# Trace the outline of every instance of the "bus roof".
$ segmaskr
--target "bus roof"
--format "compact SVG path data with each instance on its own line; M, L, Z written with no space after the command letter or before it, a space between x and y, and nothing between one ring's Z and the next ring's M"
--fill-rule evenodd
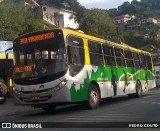
M117 47L125 50L129 50L133 52L139 53L143 53L149 55L151 55L150 52L143 51L139 49L137 49L126 44L120 44L113 42L97 37L85 34L84 32L83 34L83 31L76 30L74 29L60 28L61 29L56 28L55 29L49 30L35 31L37 32L28 33L20 36L14 40L13 45L15 42L15 41L23 37L25 37L29 35L33 35L31 34L35 35L37 33L41 33L39 32L45 33L43 32L48 32L56 30L61 30L65 36L66 37L71 34L72 35L85 38L86 39L87 39L99 42L99 43L103 44L107 43L109 45L113 47Z
M111 46L120 48L126 50L130 50L137 53L142 53L146 54L151 55L150 52L143 51L139 49L137 49L128 45L123 43L124 44L121 44L113 42L100 38L94 36L88 35L77 30L78 31L64 28L60 29L63 31L66 36L70 34L77 36L78 36L88 39L99 42L102 44L106 43Z

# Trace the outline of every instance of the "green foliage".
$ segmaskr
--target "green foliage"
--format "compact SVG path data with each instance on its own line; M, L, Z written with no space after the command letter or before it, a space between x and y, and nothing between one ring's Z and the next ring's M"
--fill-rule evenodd
M131 32L125 32L124 35L124 41L125 43L137 48L140 48L144 46L152 44L153 45L157 45L158 46L160 41L158 41L153 38L149 38L143 39L145 38L138 33L139 32L133 31Z
M84 31L86 33L92 35L98 35L106 38L113 39L113 33L115 36L115 27L114 22L110 17L106 11L98 9L87 9L81 5L79 3L77 0L43 0L38 0L38 2L48 4L51 6L56 6L65 8L64 5L64 3L69 3L67 4L71 7L66 7L72 10L76 13L78 24L79 22L80 28L80 29Z
M154 18L159 18L160 16L160 0L141 0L140 2L136 0L134 0L130 3L129 2L125 2L120 6L119 6L117 11L115 10L110 10L107 12L111 15L110 16L114 17L127 14L134 15L141 21L145 19L146 20L151 17ZM131 31L121 31L122 33L120 34L121 40L127 44L131 45L131 46L139 48L140 47L144 46L148 44L151 44L158 45L157 35L160 30L160 28L158 25L150 24L152 23L147 23L142 25L143 27L143 29L138 31L139 30ZM144 39L144 37L143 37L146 33L150 38L148 39Z
M8 3L1 3L0 6L0 39L3 40L12 40L19 36L20 35L30 32L32 32L38 30L42 30L46 27L44 25L38 17L33 13L33 9L28 7L22 6L24 5L18 5L10 2Z
M112 16L117 16L127 14L133 14L138 16L142 16L140 17L145 18L157 16L159 17L160 15L160 1L158 0L141 0L140 2L136 0L134 0L130 3L129 2L125 2L120 6L118 7L118 11L113 13L114 12L110 12L109 10L109 14Z
M115 34L116 30L115 31L115 26L114 22L104 10L96 9L90 9L92 10L87 10L84 19L83 17L83 22L82 22L80 27L87 33L93 35L99 35L105 37L105 38L111 36L111 34Z

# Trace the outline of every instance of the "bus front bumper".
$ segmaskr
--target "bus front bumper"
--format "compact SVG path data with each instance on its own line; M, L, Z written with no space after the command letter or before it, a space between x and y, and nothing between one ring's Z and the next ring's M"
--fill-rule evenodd
M41 90L42 91L33 92L29 91L31 92L17 92L15 90L13 94L14 98L14 103L17 105L29 105L46 104L51 104L52 102L52 104L56 103L54 104L63 103L67 103L71 102L70 94L70 90L66 87L64 85L64 87L56 91L56 90L51 89L47 89L43 91Z

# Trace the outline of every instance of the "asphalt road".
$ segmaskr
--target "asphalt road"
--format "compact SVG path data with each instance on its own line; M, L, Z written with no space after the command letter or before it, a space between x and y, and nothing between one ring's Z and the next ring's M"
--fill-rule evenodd
M126 96L119 97L111 99L107 99L102 101L99 108L92 110L90 110L86 109L85 105L81 104L82 105L72 105L68 106L58 107L57 108L54 113L50 114L46 114L43 110L39 109L35 109L28 107L19 106L15 106L10 100L3 105L0 105L0 111L1 109L0 118L0 122L32 122L36 123L40 122L52 122L48 124L55 124L55 122L62 122L62 124L58 123L58 127L62 127L63 129L63 124L67 122L73 123L77 122L79 127L83 121L83 123L94 123L92 124L94 128L92 130L96 129L96 122L98 122L97 124L101 123L103 129L98 129L102 131L107 124L107 123L112 122L111 125L116 127L116 125L120 124L124 125L122 124L126 122L132 123L134 122L138 123L143 122L149 123L148 122L160 123L160 89L157 90L154 90L150 91L146 94L140 98L129 98ZM150 130L154 130L153 128L148 129L144 128L140 130L144 130L146 131ZM69 127L72 127L72 124L70 124ZM129 128L128 130L132 131L133 130ZM73 130L79 130L77 128ZM91 130L91 128L88 129ZM112 124L114 123L115 125Z

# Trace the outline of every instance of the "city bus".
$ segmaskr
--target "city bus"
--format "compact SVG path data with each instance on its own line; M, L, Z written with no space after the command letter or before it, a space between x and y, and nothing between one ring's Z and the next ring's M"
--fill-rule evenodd
M109 97L113 97L123 95L127 95L130 97L140 97L144 93L155 86L154 72L151 55L150 53L125 45L123 45L99 38L85 34L81 31L62 28L63 29L57 29L34 32L26 34L15 39L13 43L14 63L13 75L14 87L14 96L16 104L29 105L35 108L41 108L47 112L53 112L57 105L85 102L89 108L93 109L98 107L101 99Z

